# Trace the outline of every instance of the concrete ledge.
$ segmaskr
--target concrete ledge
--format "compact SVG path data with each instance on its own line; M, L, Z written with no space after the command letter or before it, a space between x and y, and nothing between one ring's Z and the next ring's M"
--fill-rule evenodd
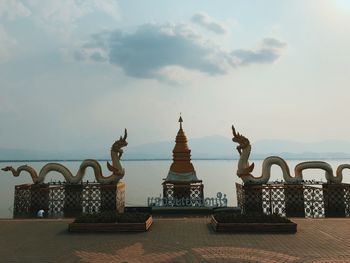
M152 224L153 222L152 216L151 216L143 223L69 223L68 228L69 232L143 232L148 230Z
M191 216L204 215L208 216L212 214L213 213L213 209L212 208L202 207L152 207L152 215L162 215L181 216Z
M293 233L293 234L297 232L297 224L292 222L290 223L220 223L216 220L214 216L212 214L211 219L211 224L213 228L216 232L222 232L245 233Z
M222 211L223 212L241 213L241 212L240 208L236 207L125 207L125 212L136 212L149 213L156 216L165 216L180 217L187 216L185 217L192 216L209 216L214 213Z

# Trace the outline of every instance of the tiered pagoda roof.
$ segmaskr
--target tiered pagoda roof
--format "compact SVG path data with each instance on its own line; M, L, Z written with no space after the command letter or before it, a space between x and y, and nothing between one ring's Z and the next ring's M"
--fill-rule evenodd
M177 134L175 142L176 142L175 146L173 150L173 162L170 167L167 178L166 177L165 182L186 182L190 183L195 182L199 182L193 165L191 161L191 151L188 146L186 136L182 127L182 123L183 121L181 115L179 119L180 126L179 130Z

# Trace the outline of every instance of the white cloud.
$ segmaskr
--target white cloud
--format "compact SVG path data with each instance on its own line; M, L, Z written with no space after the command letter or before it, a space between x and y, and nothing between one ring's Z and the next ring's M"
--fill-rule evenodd
M74 47L78 45L80 36L100 28L107 23L106 21L120 19L119 6L117 0L0 0L0 20L6 20L12 22L17 19L26 18L26 26L28 31L32 26L35 32L42 31L44 39L47 35L53 45L59 46L59 51L65 60L71 60ZM8 58L8 47L12 41L9 37L2 32L2 39L6 38L6 44L3 40L0 44L1 60L4 60L4 57ZM96 22L94 30L89 26L85 26L85 22L82 18L90 16L97 21L99 17L109 18L105 21L103 20L100 24ZM91 57L95 60L103 60L99 53L94 53ZM78 57L76 53L74 57Z
M72 33L77 26L77 21L87 15L98 12L101 12L115 19L119 19L119 8L117 0L36 0L0 0L0 18L3 17L12 20L18 17L29 17L39 25L54 34L56 34L60 37L70 38Z
M110 16L118 19L120 16L119 10L118 6L117 1L113 0L105 0L103 1L99 0L95 0L94 3L94 4L98 10L100 10L107 14L111 15Z
M185 24L145 24L138 27L135 32L129 33L118 30L114 31L107 31L93 35L90 41L83 46L76 56L79 60L87 59L94 60L97 62L106 61L123 69L127 75L138 78L154 78L160 80L165 80L165 75L169 72L169 68L177 68L177 72L180 72L179 67L187 70L200 72L209 75L220 75L227 74L231 69L245 65L261 63L273 63L280 55L287 44L273 38L265 38L258 49L243 49L228 51L223 50L219 45L214 43L196 32ZM173 80L175 76L169 76L169 80Z
M247 65L257 63L271 63L275 61L281 54L283 50L287 45L287 44L277 39L271 38L264 38L261 43L260 47L254 50L244 49L240 49L232 51L231 54L235 59L236 63L239 65Z
M8 60L13 54L13 50L16 46L16 40L10 36L2 25L0 25L0 62L3 62Z
M106 49L109 62L122 67L127 75L142 78L153 78L157 76L159 70L166 66L175 65L185 68L192 69L214 75L224 73L227 62L222 60L219 65L216 61L221 52L214 46L206 45L201 41L205 41L201 37L184 25L178 25L168 24L164 25L148 24L144 24L137 29L136 32L130 34L120 31L116 31L94 35L92 41L85 46L85 50L92 59L91 52L95 53L98 48Z
M59 24L63 24L68 25L73 23L80 18L84 16L94 12L99 11L103 12L115 18L119 18L119 9L118 4L116 0L105 0L101 1L97 0L67 0L51 1L33 0L29 0L27 3L28 8L30 8L33 14L37 17L44 22L48 23Z
M192 22L204 28L209 31L213 32L217 34L225 34L227 33L227 29L225 25L224 24L213 20L208 14L201 12L200 13L196 13L196 14L192 16Z
M4 17L10 20L14 20L15 18L22 17L26 17L30 15L32 13L31 12L22 2L15 0L0 0L0 18L3 17Z

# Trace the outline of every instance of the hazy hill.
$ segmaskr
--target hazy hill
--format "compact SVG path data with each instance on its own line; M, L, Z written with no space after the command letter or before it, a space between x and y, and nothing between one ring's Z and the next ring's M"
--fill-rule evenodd
M263 159L270 155L278 155L284 158L295 159L335 159L350 158L350 141L345 141L337 140L308 143L297 142L285 140L261 140L253 143L251 158ZM235 159L239 158L235 145L230 138L216 135L200 138L189 139L189 145L192 151L192 158L197 159ZM89 151L59 152L37 151L16 149L6 149L0 148L0 160L64 160L92 158L101 159L110 159L110 153L99 149ZM125 149L123 159L168 159L172 158L172 152L175 142L170 141L157 142L139 145L134 146L130 145Z
M0 148L0 161L3 160L78 160L90 158L100 158L105 155L103 151L93 151L89 152L81 151L59 152L44 151L36 150L20 149L16 149Z
M221 136L211 136L207 137L199 138L192 139L188 142L191 152L193 158L214 158L218 159L223 158L234 158L232 153L233 145L231 139ZM175 143L174 141L165 141L161 142L158 142L140 145L139 146L129 147L125 152L125 158L132 158L161 159L172 158L172 151L174 147Z
M53 158L54 156L53 154L49 152L32 150L22 149L16 149L0 148L0 160L17 160L36 159L34 160L48 158Z
M252 158L265 158L269 155L278 155L285 158L299 159L314 158L332 158L336 159L345 158L350 158L350 142L346 141L326 141L310 143L304 143L285 140L261 140L252 144ZM236 148L236 144L232 142L231 138L216 135L200 138L190 139L189 144L193 158L202 159L235 159L239 158ZM150 159L167 158L171 158L172 150L174 146L175 142L169 141L153 143L130 147L125 151L125 158L135 159L142 158Z
M253 148L254 152L259 153L273 153L278 152L301 153L305 153L309 152L318 153L346 153L350 154L350 142L341 140L330 140L318 142L306 143L284 140L260 140L253 144Z

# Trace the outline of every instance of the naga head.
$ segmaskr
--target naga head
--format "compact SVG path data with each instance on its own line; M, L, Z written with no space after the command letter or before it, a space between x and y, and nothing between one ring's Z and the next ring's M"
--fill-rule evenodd
M121 148L122 148L128 145L128 142L126 141L127 137L127 129L125 129L124 133L124 137L120 136L119 140L115 141L111 148L111 151L115 152L119 154L119 157L121 157L122 153L123 152Z
M236 131L233 125L232 124L232 128L233 136L232 141L239 144L236 148L240 155L241 155L243 149L247 148L250 144L249 140L238 132L236 132Z
M127 137L127 129L125 129L124 133L124 137L120 136L119 140L115 141L111 148L112 155L113 165L112 165L108 162L107 161L107 166L108 170L112 172L117 175L121 173L121 168L118 168L116 164L116 163L120 165L119 160L120 160L123 153L123 152L122 148L128 145L128 142L126 141Z
M1 170L6 171L11 171L12 167L11 166L7 166L3 168L1 168Z
M239 144L236 148L240 155L240 159L238 167L237 174L240 177L250 175L251 173L254 169L254 163L250 164L249 164L248 160L244 160L244 157L242 157L242 150L243 150L250 146L250 143L248 139L236 131L233 125L232 124L232 128L233 136L232 141ZM242 163L241 165L239 164Z

